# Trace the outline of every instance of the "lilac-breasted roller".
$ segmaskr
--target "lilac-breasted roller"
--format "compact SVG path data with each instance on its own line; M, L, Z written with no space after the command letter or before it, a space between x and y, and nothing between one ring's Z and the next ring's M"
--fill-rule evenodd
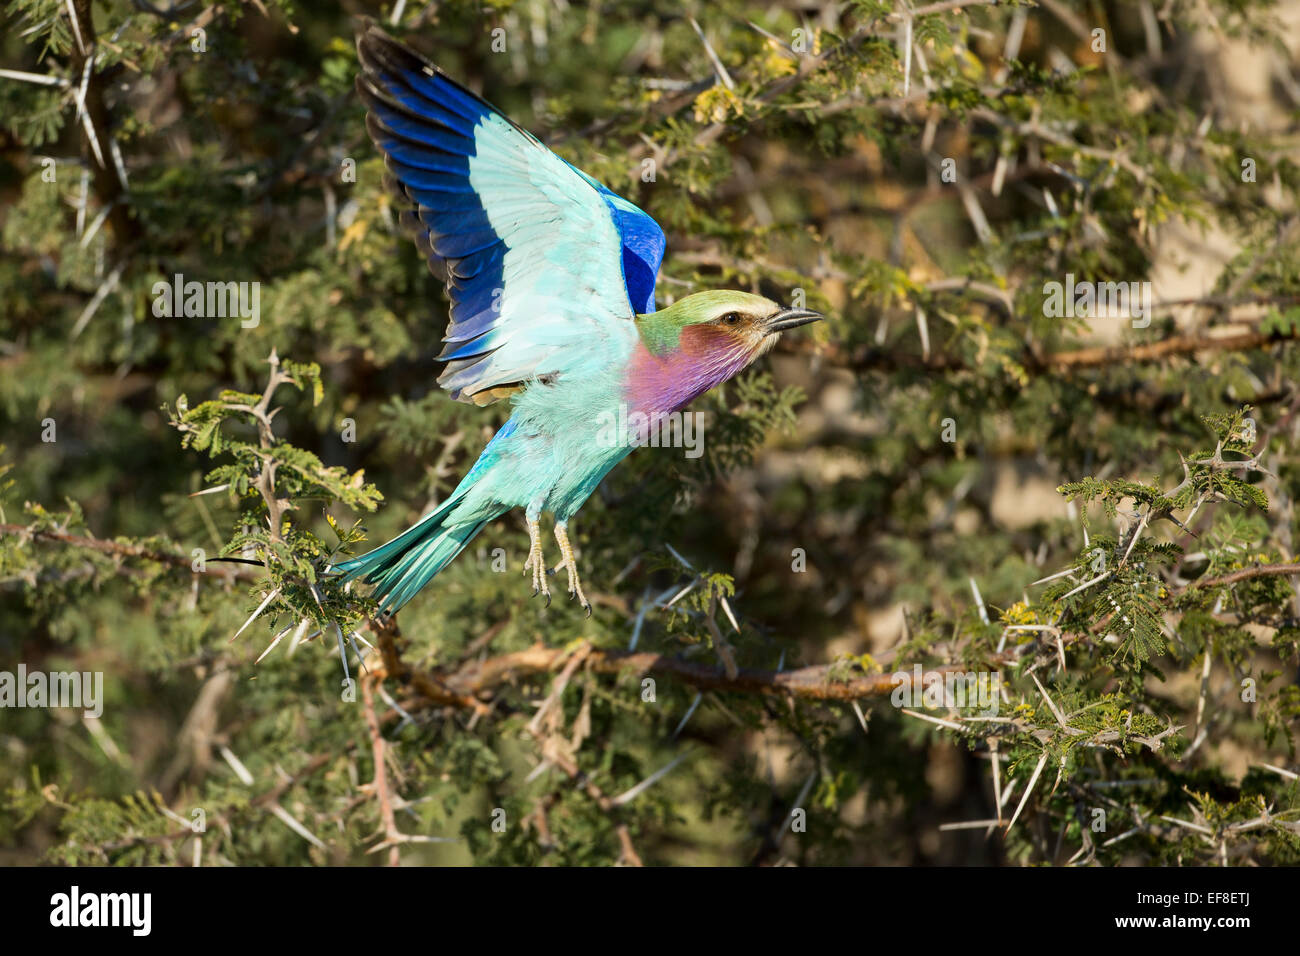
M531 571L534 592L550 596L541 543L540 517L549 511L569 589L590 615L567 530L568 522L614 465L646 438L645 428L735 375L772 347L781 332L821 318L815 311L783 308L765 297L738 291L701 291L657 311L653 287L666 245L662 228L645 212L555 155L539 141L415 52L369 24L357 38L361 66L356 87L368 110L366 128L385 157L393 189L406 206L399 215L426 257L444 270L451 306L438 382L454 399L481 405L508 397L514 411L449 497L412 527L366 555L336 566L347 578L373 583L381 612L396 612L453 559L486 524L513 508L524 508L530 543L525 571ZM612 441L606 422L636 423Z

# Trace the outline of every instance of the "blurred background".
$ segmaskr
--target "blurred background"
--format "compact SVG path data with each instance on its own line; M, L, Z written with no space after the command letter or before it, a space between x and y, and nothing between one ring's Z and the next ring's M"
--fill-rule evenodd
M215 556L245 527L247 501L229 492L195 497L214 461L181 443L168 410L266 386L268 354L321 367L321 397L278 391L277 437L375 485L384 501L373 515L332 500L301 501L293 519L326 537L326 510L345 525L362 516L372 545L404 528L452 489L509 409L454 404L435 386L447 298L396 221L354 87L356 17L370 15L582 169L647 210L668 233L660 304L704 288L744 288L825 311L830 320L786 337L768 359L694 406L708 415L703 457L646 449L619 466L574 522L595 616L527 600L523 518L503 518L401 614L403 660L415 670L451 675L535 646L647 651L715 668L718 621L741 667L764 671L819 668L819 681L970 660L997 644L1009 612L1034 617L1036 580L1070 567L1085 544L1079 509L1056 489L1089 476L1177 485L1181 456L1216 443L1202 418L1252 405L1252 426L1269 449L1268 509L1204 509L1194 540L1168 524L1150 534L1220 562L1293 559L1300 271L1296 266L1300 2L672 2L152 3L15 0L0 18L0 670L102 671L106 701L99 721L69 709L0 708L0 861L65 863L830 864L1063 863L1080 848L1082 792L1042 787L1011 835L942 825L1010 816L1038 759L1030 732L991 757L988 741L909 718L878 695L854 703L705 687L656 673L656 701L644 702L639 672L504 669L478 709L442 705L386 668L366 699L339 700L340 662L331 636L266 646L292 620L260 621L229 642L264 596L255 570L191 574L193 548ZM1133 781L1134 805L1185 816L1189 787L1228 807L1295 798L1295 780L1257 767L1295 765L1294 594L1284 583L1265 625L1241 615L1211 653L1197 639L1120 674L1096 641L1073 646L1061 679L1083 703L1117 693L1131 710L1185 724L1182 755L1099 751L1069 758L1072 780ZM1108 864L1216 860L1294 862L1295 832L1185 846L1183 833L1146 832L1087 858ZM153 286L179 273L195 281L260 282L261 321L155 315ZM1045 282L1149 282L1154 309L1146 329L1117 313L1068 319L1045 314ZM1128 504L1114 517L1093 508L1092 533L1119 535L1132 522ZM1269 685L1268 708L1238 700L1245 673ZM989 763L1000 759L1015 798L999 812ZM393 828L421 839L367 854ZM635 800L610 802L668 766ZM198 808L209 822L202 838L185 830Z

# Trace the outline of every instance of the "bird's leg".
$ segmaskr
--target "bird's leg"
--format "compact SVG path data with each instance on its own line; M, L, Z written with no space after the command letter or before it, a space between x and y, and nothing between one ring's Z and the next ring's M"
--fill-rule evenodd
M562 561L553 569L552 574L562 568L567 569L568 579L568 592L571 597L576 597L581 605L586 611L588 618L591 614L592 608L582 589L573 550L567 534L567 523L559 520L554 527L554 534L562 555Z
M545 597L548 607L550 602L550 594L542 550L540 528L539 522L537 518L529 516L526 520L530 541L529 554L524 566L524 571L532 570L533 596L542 593Z

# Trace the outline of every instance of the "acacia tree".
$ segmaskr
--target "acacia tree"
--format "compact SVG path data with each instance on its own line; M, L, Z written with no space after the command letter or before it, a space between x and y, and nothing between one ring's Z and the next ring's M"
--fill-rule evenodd
M0 329L0 672L102 672L102 718L63 707L5 707L2 834L15 859L81 863L729 863L816 862L1287 863L1300 856L1295 515L1300 308L1293 3L1185 2L682 4L660 0L605 6L458 2L300 15L293 5L14 0L0 47ZM528 600L522 521L499 521L391 623L324 571L333 558L383 541L449 492L509 408L453 404L433 384L447 301L395 222L355 93L354 14L373 13L568 159L655 215L670 236L659 298L711 287L746 287L827 311L824 326L694 406L707 415L703 456L642 450L613 472L576 523L596 614ZM186 282L220 283L229 308L187 307Z

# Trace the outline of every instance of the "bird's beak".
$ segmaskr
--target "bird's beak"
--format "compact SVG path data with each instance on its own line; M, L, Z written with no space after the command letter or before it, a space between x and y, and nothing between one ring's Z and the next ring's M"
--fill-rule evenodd
M774 334L792 329L825 318L820 312L804 309L783 309L768 318L765 323L765 330L768 335Z

